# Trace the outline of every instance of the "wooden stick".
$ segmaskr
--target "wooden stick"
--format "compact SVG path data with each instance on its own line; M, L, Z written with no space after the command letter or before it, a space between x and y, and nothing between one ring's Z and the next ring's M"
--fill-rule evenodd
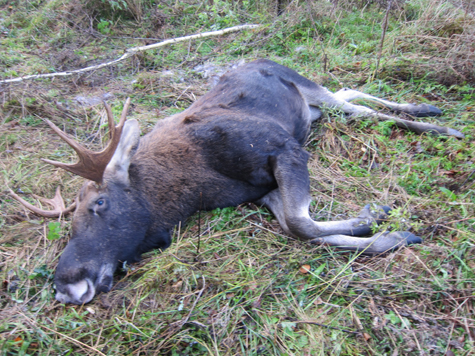
M386 32L388 25L388 19L392 3L392 0L389 0L388 3L385 16L383 20L382 28L382 32L378 54L376 66L371 79L372 82L374 80L376 75L379 68L380 60L382 55L382 51L385 38Z
M106 67L113 65L135 55L137 53L184 41L214 36L219 36L227 33L239 31L245 29L254 29L262 26L261 25L249 24L245 25L236 26L217 31L212 31L165 40L161 42L145 46L135 47L126 50L126 52L118 59L108 62L80 69L62 72L32 75L29 75L17 78L9 79L0 81L0 84L24 81L25 80L41 78L47 78L73 75L90 71Z

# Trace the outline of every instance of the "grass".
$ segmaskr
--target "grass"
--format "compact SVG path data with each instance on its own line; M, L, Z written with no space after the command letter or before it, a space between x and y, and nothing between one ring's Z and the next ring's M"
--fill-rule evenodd
M0 78L75 69L120 57L124 49L184 35L246 23L265 24L262 29L180 44L141 54L114 67L78 76L0 85L0 170L5 187L0 194L0 347L2 355L44 355L55 354L142 355L471 355L475 346L474 288L475 282L475 198L474 113L473 40L475 26L468 2L458 9L455 3L435 0L410 0L392 9L378 73L375 66L386 7L355 2L288 2L286 13L276 18L275 3L268 1L161 2L157 4L145 1L20 1L13 3L0 0ZM208 90L213 80L198 65L206 64L215 74L235 63L263 57L273 59L336 91L345 85L395 101L432 103L445 111L443 117L426 119L465 132L466 139L420 136L400 130L390 123L351 120L329 110L314 128L307 143L312 193L311 215L318 220L343 219L356 214L365 204L375 201L395 207L387 228L410 230L425 239L423 244L372 258L289 240L269 211L252 204L201 213L176 230L172 246L164 251L150 251L139 264L122 266L116 275L113 290L82 306L62 305L54 301L53 274L60 254L69 239L71 219L46 220L26 211L8 195L7 185L38 204L30 193L51 197L59 184L68 203L72 202L84 180L42 163L41 158L69 161L75 155L40 120L47 117L91 149L100 149L107 139L105 114L100 105L82 107L76 97L95 98L110 93L114 115L119 116L125 97L132 97L131 117L138 119L144 132L150 131L156 121L184 109Z

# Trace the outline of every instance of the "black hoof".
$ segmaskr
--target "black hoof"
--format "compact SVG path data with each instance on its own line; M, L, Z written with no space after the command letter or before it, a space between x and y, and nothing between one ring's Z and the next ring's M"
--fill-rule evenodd
M442 114L442 111L436 107L432 105L428 104L420 104L419 106L418 104L414 110L411 110L411 115L418 117L438 116Z
M377 208L380 211L377 211L378 215L376 216L375 217L376 223L379 225L388 219L390 213L392 209L388 206L384 206L378 205ZM369 204L364 207L367 209L371 209L371 205ZM372 210L373 215L374 217L374 214Z
M393 210L388 206L381 206L381 207L384 211L386 215L390 215L388 214Z
M407 245L418 244L422 243L422 239L419 237L407 231L403 231L405 232L399 232L401 238L406 240L406 243Z

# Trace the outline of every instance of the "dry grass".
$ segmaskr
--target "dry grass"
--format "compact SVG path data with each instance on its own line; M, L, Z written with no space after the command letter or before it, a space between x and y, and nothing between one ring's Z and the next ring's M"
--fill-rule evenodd
M52 278L58 257L69 239L70 218L61 219L61 240L48 240L48 222L30 213L9 197L5 187L0 193L0 342L2 354L206 355L451 355L471 355L475 346L475 233L474 229L475 203L472 106L473 80L465 69L472 59L473 20L459 12L441 13L433 0L420 17L405 24L386 41L379 82L367 83L375 53L354 52L349 31L343 36L336 30L355 20L338 7L325 3L312 9L318 33L313 37L304 37L313 30L300 24L309 19L307 4L293 1L283 18L269 20L273 25L256 33L234 34L212 42L181 45L139 57L116 69L87 74L79 78L29 82L0 87L0 169L4 185L22 191L33 202L30 193L51 197L58 184L69 202L73 200L83 180L40 162L41 157L69 161L72 153L40 120L46 116L90 148L101 148L107 136L102 105L81 106L75 97L94 98L112 92L113 113L119 114L126 96L134 98L130 116L138 119L144 132L150 131L155 121L184 108L205 92L211 81L192 69L208 60L219 68L243 59L269 56L331 86L363 84L368 91L399 101L434 101L445 110L444 124L465 130L465 141L419 136L371 122L348 122L332 112L314 129L306 147L312 155L309 167L314 201L310 211L315 219L328 220L353 217L365 203L376 201L397 208L387 227L411 230L423 237L425 243L371 259L319 246L307 245L287 238L269 212L252 204L197 215L176 230L173 245L164 252L153 251L145 254L141 263L118 270L112 291L83 306L65 306L55 302ZM45 50L56 69L81 64L84 57L115 58L118 50L141 42L130 39L137 29L126 22L116 22L114 39L103 39L94 26L90 27L91 13L65 4L55 8L52 1L48 13L60 20L45 22L54 31L78 31L81 35L45 42L26 52L23 39L1 38L2 44L25 56L23 61L3 68L29 74L34 59L43 66L39 53ZM157 28L142 11L143 29L159 37L194 32L191 2L172 3L169 9L159 9L169 22ZM399 77L391 63L411 60L406 77ZM330 55L327 73L318 62L322 48ZM256 19L249 10L235 9L241 18ZM444 87L445 77L454 78L459 87ZM66 20L70 13L79 15L77 26ZM303 264L311 265L309 274L298 271ZM180 16L183 26L172 23L174 16ZM329 13L334 27L325 27ZM443 28L456 28L456 33L443 32ZM219 13L227 8L217 1ZM64 39L67 49L58 45ZM207 45L213 49L202 54Z

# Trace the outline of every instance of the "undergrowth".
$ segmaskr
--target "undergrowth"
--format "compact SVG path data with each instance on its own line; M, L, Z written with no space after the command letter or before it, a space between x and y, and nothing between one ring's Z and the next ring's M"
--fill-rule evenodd
M393 1L381 50L382 26L389 2L326 1L142 1L138 0L0 1L0 80L38 73L62 72L119 58L126 49L166 39L248 23L263 24L260 29L182 43L138 54L132 59L104 69L64 78L42 79L0 85L0 170L4 184L0 197L0 348L3 355L95 354L104 355L399 355L472 355L475 347L475 245L474 67L474 11L469 2L429 0ZM399 129L391 122L356 121L329 110L313 129L306 146L312 157L309 164L313 201L310 213L315 220L335 220L355 216L366 203L379 202L395 208L384 228L410 231L424 238L423 244L371 258L295 241L285 235L270 212L252 204L193 215L185 225L176 228L173 245L168 250L148 252L138 264L121 266L110 293L98 295L91 303L81 306L62 305L54 300L53 276L58 257L68 241L72 218L45 219L28 212L9 196L8 186L34 204L42 204L30 193L51 197L59 184L67 203L73 202L83 180L42 163L41 157L69 162L74 152L49 130L42 118L50 119L89 148L99 150L107 140L106 117L100 101L107 98L118 117L126 97L133 98L130 116L139 120L143 133L150 131L156 121L184 109L211 87L219 75L237 63L258 58L270 58L335 91L346 85L397 102L431 103L443 109L443 117L424 119L463 131L465 140L414 134ZM284 13L277 16L279 2Z

